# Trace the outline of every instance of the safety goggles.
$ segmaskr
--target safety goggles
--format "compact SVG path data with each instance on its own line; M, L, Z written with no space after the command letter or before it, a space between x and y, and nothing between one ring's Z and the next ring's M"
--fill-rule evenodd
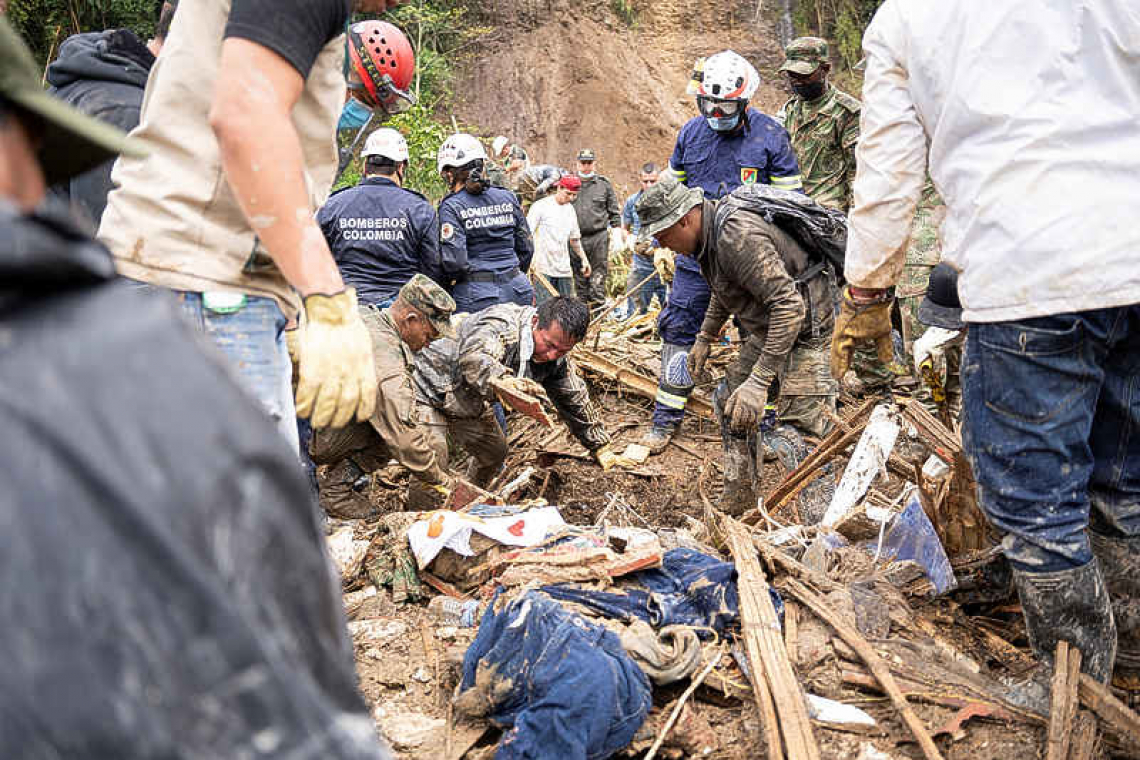
M697 101L698 107L702 116L706 118L723 118L735 116L741 109L745 101L735 100L725 100L714 98L707 96L698 96Z

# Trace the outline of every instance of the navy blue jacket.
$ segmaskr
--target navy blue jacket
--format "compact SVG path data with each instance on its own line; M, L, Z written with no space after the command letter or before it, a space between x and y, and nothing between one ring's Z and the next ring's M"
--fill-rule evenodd
M386 177L374 176L363 179L358 185L334 193L316 216L346 284L356 288L359 302L382 307L394 299L399 289L418 272L440 281L436 212L424 196L410 189L402 188Z
M678 137L670 162L670 167L680 181L690 187L700 187L709 199L719 198L744 184L763 183L789 190L802 190L800 170L786 131L775 119L749 107L743 128L729 135L718 133L709 126L703 117L695 117L684 125Z
M498 303L532 304L534 300L533 288L525 274L529 268L534 251L532 237L524 215L514 194L507 190L491 186L478 195L462 189L445 197L439 207L440 264L443 284L448 288L456 302L458 311L474 312Z

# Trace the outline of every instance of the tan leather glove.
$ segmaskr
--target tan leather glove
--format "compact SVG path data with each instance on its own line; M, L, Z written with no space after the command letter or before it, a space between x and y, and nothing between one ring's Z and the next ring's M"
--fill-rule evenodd
M688 353L687 363L690 375L695 382L704 370L710 351L711 343L704 334L699 333L693 345L690 349Z
M298 324L294 323L291 327L287 327L284 334L286 345L291 362L291 385L295 397L299 379L299 342L300 341Z
M833 332L830 361L832 376L837 380L842 380L849 368L855 342L871 341L875 343L879 360L888 365L893 363L892 327L890 313L893 298L888 290L866 291L867 295L858 294L853 297L851 286L846 286L843 290L840 309Z
M667 248L655 248L653 256L653 261L654 267L662 281L671 282L675 272L675 263L674 252Z
M633 246L633 251L640 255L645 255L652 247L652 240L648 238L640 238L639 236Z
M768 393L768 385L758 377L753 374L732 393L725 405L725 416L729 419L731 428L739 432L750 432L757 429L765 411Z
M354 418L362 422L371 416L375 408L378 384L373 361L371 338L358 313L355 289L349 288L334 295L313 294L304 299L305 317L298 336L299 374L296 402L298 416L310 419L314 427L343 427Z

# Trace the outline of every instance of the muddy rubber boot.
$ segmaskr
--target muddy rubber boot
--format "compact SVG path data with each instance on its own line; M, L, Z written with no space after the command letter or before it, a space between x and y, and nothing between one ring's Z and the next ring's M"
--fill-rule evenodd
M1089 534L1094 554L1099 562L1111 602L1117 631L1117 649L1113 684L1129 692L1129 703L1134 705L1140 704L1140 537L1111 537L1090 530Z
M748 510L756 507L756 497L754 487L754 480L756 471L754 454L747 438L731 434L724 435L723 478L724 487L720 508L728 515L738 517Z
M1064 640L1077 647L1082 653L1081 671L1106 685L1111 675L1116 651L1116 630L1107 588L1096 558L1077 569L1045 573L1030 573L1014 568L1013 573L1024 615L1028 637L1035 654L1044 665L1015 685L1008 696L1011 701L1041 714L1049 714L1049 688L1054 652L1059 641Z
M653 425L649 431L642 437L640 443L648 448L651 455L656 455L662 453L676 434L679 426L677 425Z

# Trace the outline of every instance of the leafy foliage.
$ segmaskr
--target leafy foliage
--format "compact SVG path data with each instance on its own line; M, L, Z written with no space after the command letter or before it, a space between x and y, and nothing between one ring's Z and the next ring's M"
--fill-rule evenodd
M883 0L797 0L794 13L794 22L798 34L819 36L829 40L846 68L851 70L862 58L861 46L863 32Z
M45 65L54 56L60 42L76 33L124 27L132 30L144 41L153 35L157 14L157 0L9 0L8 17L22 37L27 41L38 61Z

